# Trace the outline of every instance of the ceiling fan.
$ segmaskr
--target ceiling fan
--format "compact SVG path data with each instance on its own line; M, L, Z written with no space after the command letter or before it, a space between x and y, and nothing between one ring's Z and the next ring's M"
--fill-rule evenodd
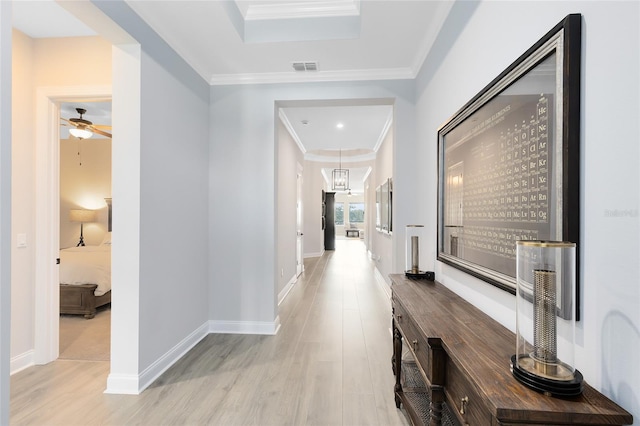
M94 133L102 135L112 139L112 134L100 129L111 130L111 126L105 125L94 124L90 121L83 118L83 116L86 112L86 109L82 108L75 108L80 117L78 118L72 118L68 119L62 118L60 119L74 127L68 130L75 137L82 139L90 138ZM63 126L68 124L62 123Z

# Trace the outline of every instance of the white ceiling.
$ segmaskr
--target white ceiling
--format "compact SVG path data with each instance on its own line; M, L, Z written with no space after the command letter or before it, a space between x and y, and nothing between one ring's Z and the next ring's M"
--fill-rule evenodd
M369 167L354 167L352 163L374 160L377 151L393 121L393 107L389 105L369 104L364 106L360 101L358 105L337 105L333 102L320 102L312 106L280 107L280 118L305 154L305 158L313 161L334 162L334 168L341 166L350 170L350 186L352 193L359 194L364 193L364 180L369 172ZM332 168L323 168L323 175L328 184L332 174Z
M12 4L13 18L13 26L33 38L69 37L74 36L85 36L96 35L95 31L90 28L76 18L53 0L13 0Z
M455 0L234 0L188 1L126 0L127 4L145 21L211 85L233 84L396 79L410 79L416 76ZM341 149L344 162L372 158L392 120L392 105L365 104L355 100L352 105L286 105L280 116L310 159L325 160L336 157ZM33 38L96 35L92 30L52 0L16 0L13 5L13 25ZM317 71L294 71L293 62L317 62ZM96 123L107 124L104 117L92 117L92 108L89 104L86 118ZM367 168L351 173L360 180ZM345 124L341 130L335 127L338 122Z
M150 1L128 0L129 5L210 84L305 81L393 79L415 77L453 2L426 0L332 0L184 1ZM295 72L291 64L297 61L317 61L318 71Z
M385 133L393 119L393 107L389 105L346 105L342 106L281 107L281 117L286 123L294 137L298 137L304 148L307 159L311 156L321 157L322 156L337 157L341 149L344 155L357 155L363 159L372 159L374 153L381 143Z

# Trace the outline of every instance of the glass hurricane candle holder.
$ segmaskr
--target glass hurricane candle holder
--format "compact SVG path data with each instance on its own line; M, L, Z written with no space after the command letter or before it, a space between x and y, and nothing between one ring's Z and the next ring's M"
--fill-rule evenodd
M511 357L511 371L516 379L530 388L552 396L567 397L579 395L582 391L582 374L574 368L575 338L575 244L567 242L541 241L517 241L516 322L516 354Z
M428 278L429 273L420 269L420 255L422 242L425 241L424 232L424 225L407 225L405 229L405 275L411 278Z

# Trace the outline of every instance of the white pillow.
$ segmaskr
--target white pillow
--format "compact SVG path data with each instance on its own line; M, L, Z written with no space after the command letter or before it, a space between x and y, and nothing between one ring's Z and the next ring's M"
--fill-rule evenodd
M111 245L112 232L107 232L104 237L100 245L103 246L107 245Z

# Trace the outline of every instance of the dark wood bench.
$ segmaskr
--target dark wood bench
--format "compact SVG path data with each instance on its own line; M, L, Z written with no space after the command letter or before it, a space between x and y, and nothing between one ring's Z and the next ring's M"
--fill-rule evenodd
M359 238L360 234L360 230L356 228L352 228L348 229L345 229L346 237L355 237Z

